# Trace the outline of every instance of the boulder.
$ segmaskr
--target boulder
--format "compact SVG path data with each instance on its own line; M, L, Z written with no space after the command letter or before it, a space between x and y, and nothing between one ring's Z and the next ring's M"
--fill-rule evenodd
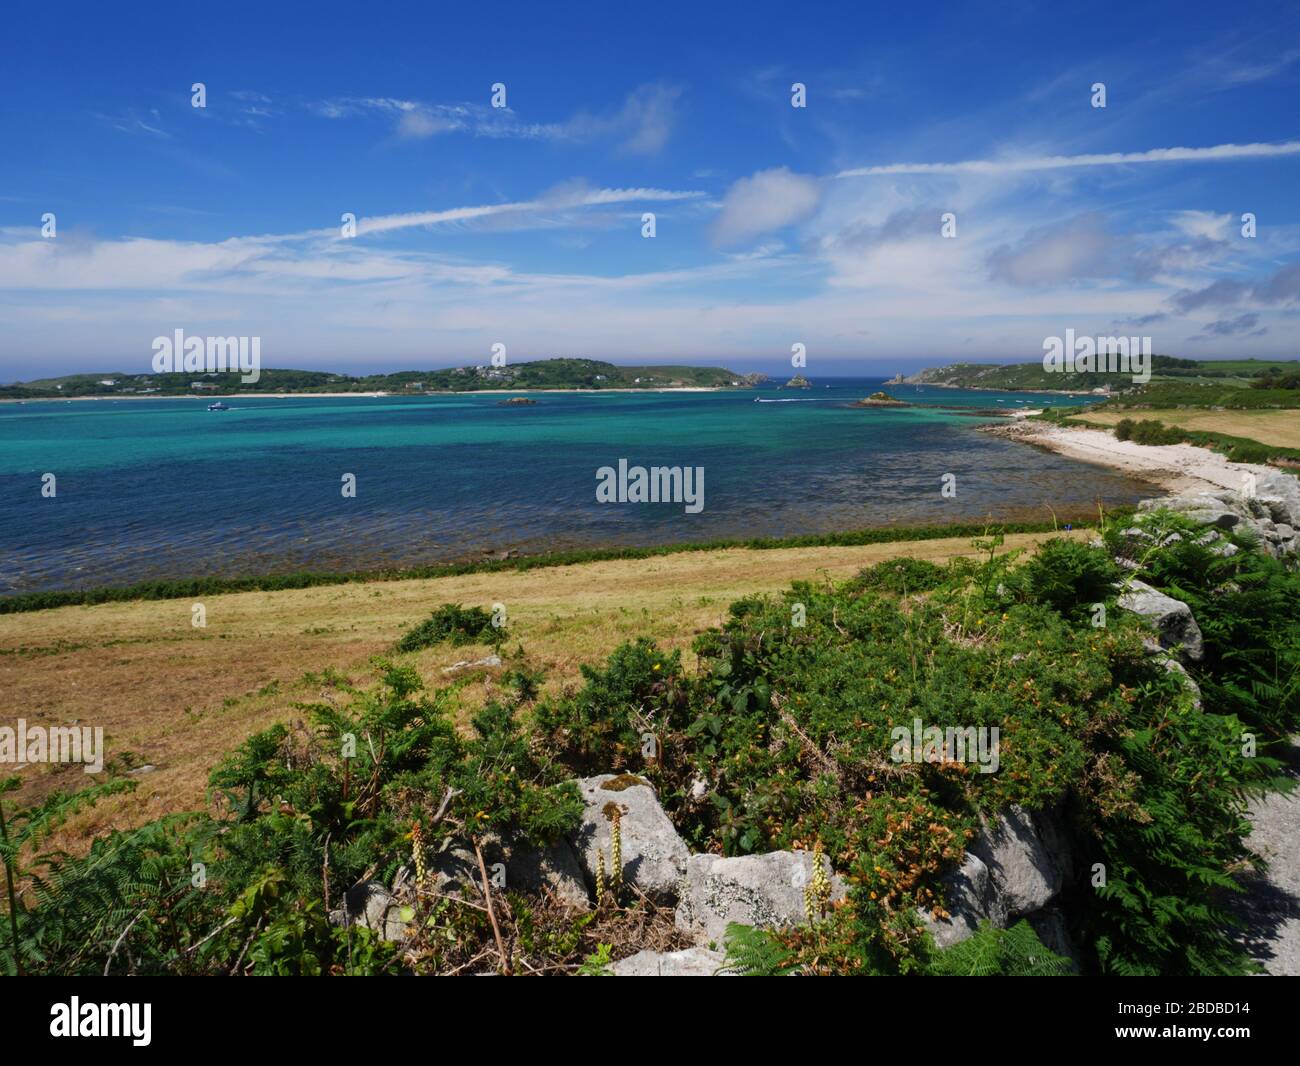
M926 911L919 912L922 922L939 948L947 948L968 938L976 932L979 922L989 918L988 908L991 886L988 866L977 856L967 851L962 867L944 878L942 884L948 918L936 918Z
M1031 818L1034 829L1047 852L1055 861L1061 872L1064 882L1068 883L1074 878L1076 871L1074 849L1071 843L1071 836L1063 808L1058 806L1033 812Z
M661 806L653 786L645 779L629 774L608 774L579 780L578 784L585 806L581 822L568 838L589 885L594 888L598 856L603 853L607 876L611 874L611 815L614 805L620 810L620 822L623 884L634 887L652 899L675 900L690 857L688 849Z
M644 950L612 964L611 969L614 976L728 976L719 971L725 960L723 953L699 947L694 947L683 950L670 952L659 952Z
M1269 469L1256 474L1256 498L1269 507L1274 521L1295 525L1300 524L1300 478L1282 471Z
M500 657L494 654L475 660L460 660L441 670L445 674L459 673L467 670L496 668L502 665L502 661Z
M1225 502L1221 497L1228 494L1214 494L1206 492L1179 495L1140 501L1139 511L1166 509L1184 514L1189 519L1208 525L1228 529L1235 527L1242 519L1238 510L1239 504Z
M1203 637L1188 605L1164 594L1139 580L1130 580L1117 601L1120 607L1142 616L1150 622L1159 636L1162 647L1169 649L1179 649L1189 660L1198 661L1203 657Z
M372 880L359 883L345 893L343 907L331 913L331 920L340 925L345 923L370 929L386 941L397 941L403 939L408 922L402 915L404 906L380 881Z
M1035 815L1014 804L983 827L969 850L987 866L989 877L989 892L986 898L987 914L996 926L1003 927L1015 918L1040 909L1059 892L1064 882L1062 864L1047 846Z
M1039 939L1048 950L1069 960L1073 971L1078 974L1080 967L1080 956L1069 934L1067 924L1063 914L1057 906L1051 905L1033 914L1026 916L1026 920L1034 930Z
M551 845L534 845L522 840L503 840L492 833L479 840L490 882L504 873L504 890L551 896L559 902L575 908L586 909L590 903L581 867L570 845L564 839ZM475 901L482 896L481 875L473 848L455 846L431 857L428 863L429 884L434 891L445 894L458 893Z
M1195 681L1190 676L1185 668L1177 659L1165 654L1157 660L1166 670L1177 675L1180 682L1191 697L1193 709L1200 712L1203 708L1202 693Z
M691 856L686 870L685 885L675 916L676 928L702 942L723 943L727 925L733 922L765 929L787 929L806 921L804 887L812 882L814 857L811 852L780 851L763 854L726 858L708 853ZM830 879L832 901L843 899L847 892L844 882L830 870L828 863L824 868Z

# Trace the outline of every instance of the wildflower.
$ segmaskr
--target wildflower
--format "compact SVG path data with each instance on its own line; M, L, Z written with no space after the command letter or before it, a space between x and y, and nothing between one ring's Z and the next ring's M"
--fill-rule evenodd
M413 825L410 835L412 842L412 857L415 870L416 885L421 884L425 880L426 871L424 857L424 843L420 824L417 820Z

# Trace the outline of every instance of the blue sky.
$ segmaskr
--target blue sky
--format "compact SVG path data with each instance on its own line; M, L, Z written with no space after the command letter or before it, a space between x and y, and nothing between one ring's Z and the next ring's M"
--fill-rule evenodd
M850 4L277 5L265 4L32 4L3 16L8 48L0 79L0 381L84 370L147 371L154 337L172 333L261 336L263 364L364 371L483 362L499 341L512 361L558 355L780 369L795 342L807 345L809 374L892 372L945 361L1038 359L1047 335L1151 335L1156 351L1185 356L1295 357L1300 298L1300 9L1292 4L1076 4L882 5ZM344 211L359 219L355 239L339 233ZM807 107L791 107L793 83L806 84ZM943 213L956 215L956 238L940 236ZM207 107L192 107L192 83L205 83ZM491 107L492 84L506 85L506 108ZM642 238L643 213L656 214L656 236ZM1256 237L1241 235L1243 213L1257 217ZM1106 85L1106 108L1091 106L1096 82ZM41 237L46 212L56 215L56 236Z

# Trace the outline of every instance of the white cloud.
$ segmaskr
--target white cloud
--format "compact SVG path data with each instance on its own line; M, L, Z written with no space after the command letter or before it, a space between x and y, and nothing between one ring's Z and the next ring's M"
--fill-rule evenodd
M1094 211L1057 224L1033 228L1015 245L1003 245L989 254L989 269L991 278L1020 286L1045 286L1080 280L1117 277L1125 273L1127 264L1132 255L1132 239L1110 232L1104 216Z
M1221 214L1198 210L1184 210L1173 215L1172 223L1179 231L1191 237L1223 242L1228 238L1233 216L1227 213Z
M452 264L418 253L383 253L358 241L343 239L337 226L291 234L240 237L209 243L128 238L100 241L63 237L56 241L34 238L34 229L10 228L0 234L0 289L29 290L253 290L266 279L341 282L407 278L430 282L482 285L499 283L512 275L498 264ZM594 188L575 181L555 188L534 200L362 218L357 222L357 237L511 215L523 217L535 212L576 211L619 204L691 201L703 193L653 188Z
M1152 149L1140 152L1014 157L986 160L971 160L949 163L904 163L879 165L842 170L834 176L841 178L907 174L994 174L1082 167L1109 166L1169 162L1208 162L1237 159L1275 157L1300 154L1300 140L1274 143L1226 144L1202 148L1173 147Z
M712 231L714 242L721 246L729 246L808 218L817 207L821 197L821 185L815 177L795 173L784 167L759 172L735 182L726 193Z
M655 155L666 145L676 123L676 105L682 91L675 86L655 83L640 86L629 93L618 108L605 112L582 112L564 121L545 123L525 122L510 108L495 108L479 103L440 104L386 97L344 97L310 103L307 108L321 117L337 120L376 113L394 119L396 134L405 139L422 139L446 133L465 132L481 138L583 142L602 140L619 142L617 150L634 155Z

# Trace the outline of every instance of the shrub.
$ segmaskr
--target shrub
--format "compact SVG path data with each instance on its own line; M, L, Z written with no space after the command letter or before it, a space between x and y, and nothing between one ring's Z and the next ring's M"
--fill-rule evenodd
M1228 458L1234 462L1263 464L1267 463L1274 453L1275 449L1257 442L1244 440L1232 443L1228 452Z
M1048 606L1062 615L1076 619L1090 617L1095 603L1110 604L1115 600L1114 584L1122 572L1106 550L1064 538L1053 538L1039 545L1037 552L1015 572L1016 583L1028 600Z
M492 625L492 615L479 607L464 608L458 604L442 604L429 617L402 636L397 645L398 652L412 652L437 644L449 641L454 647L481 642L497 645L505 638L504 628Z
M862 570L849 584L849 591L880 591L898 594L904 594L930 591L944 582L946 576L943 568L926 560L903 558L883 562Z
M1133 424L1129 438L1136 443L1147 445L1167 445L1180 443L1185 440L1186 434L1175 427L1167 427L1160 420L1144 419Z

